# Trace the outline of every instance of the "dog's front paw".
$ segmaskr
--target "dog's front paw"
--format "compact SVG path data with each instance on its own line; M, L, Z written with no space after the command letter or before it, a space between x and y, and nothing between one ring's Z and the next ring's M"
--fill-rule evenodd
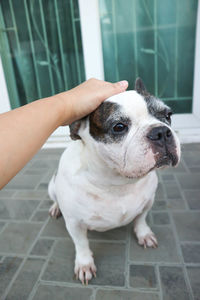
M144 248L150 247L152 248L156 248L158 247L158 243L155 235L152 231L151 233L149 233L144 236L138 236L138 244L144 246Z
M88 262L82 261L80 259L76 259L75 264L74 273L75 271L76 279L78 279L82 282L83 286L84 284L88 285L88 281L92 279L93 276L96 277L96 273L97 269L94 263L94 261L92 257L91 258Z
M151 230L149 226L146 224L141 224L140 226L136 226L134 229L136 235L138 240L138 244L142 246L144 246L144 248L150 247L152 248L156 248L158 247L158 243L155 235Z

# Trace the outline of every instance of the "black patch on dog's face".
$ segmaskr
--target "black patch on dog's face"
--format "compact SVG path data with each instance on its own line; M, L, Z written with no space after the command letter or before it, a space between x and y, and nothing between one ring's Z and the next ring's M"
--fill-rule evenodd
M89 131L92 137L97 141L105 143L116 143L121 141L127 133L131 124L131 120L121 112L120 107L121 106L116 103L114 103L106 101L101 104L95 111L90 114L89 119ZM114 127L119 123L124 125L124 130L120 132L115 132Z
M147 104L148 112L154 117L160 121L166 123L167 125L171 125L171 119L172 111L168 106L164 104L164 102L159 99L158 99L152 95L150 95L146 89L144 84L141 78L137 78L135 84L135 89L139 94L143 96Z
M148 112L154 117L160 121L168 125L171 125L171 120L172 110L160 100L156 98L153 96L149 95L149 96L144 97L147 104Z

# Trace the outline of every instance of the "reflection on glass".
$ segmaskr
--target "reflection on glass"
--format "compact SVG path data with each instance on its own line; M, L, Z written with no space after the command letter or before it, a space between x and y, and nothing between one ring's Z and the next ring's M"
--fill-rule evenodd
M102 34L105 76L106 80L113 81L124 79L128 79L130 86L133 90L135 78L139 76L143 79L149 91L156 96L160 97L170 105L174 111L180 113L187 112L191 112L192 104L193 77L194 63L195 32L196 28L197 0L125 0L99 0L101 26Z

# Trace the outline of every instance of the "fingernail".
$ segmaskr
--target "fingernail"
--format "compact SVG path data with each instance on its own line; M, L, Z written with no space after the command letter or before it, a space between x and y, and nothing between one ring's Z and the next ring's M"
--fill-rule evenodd
M122 88L126 89L128 86L128 81L124 80L122 81L120 81L119 84L120 84Z

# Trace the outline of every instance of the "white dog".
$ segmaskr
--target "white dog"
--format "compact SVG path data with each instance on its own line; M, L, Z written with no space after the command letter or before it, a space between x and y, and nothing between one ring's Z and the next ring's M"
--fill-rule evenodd
M135 90L125 92L111 97L101 104L95 111L85 118L72 124L70 128L72 141L61 157L57 174L51 180L49 186L49 195L55 202L50 209L50 215L56 217L62 213L67 229L73 240L76 252L75 265L75 273L82 283L88 282L97 271L87 237L87 230L104 231L125 225L134 220L134 229L139 244L145 247L157 247L156 237L145 221L148 212L153 205L155 192L157 187L157 177L155 169L171 165L176 166L180 159L180 146L177 136L170 126L170 117L172 113L169 107L160 100L148 94L144 86L142 80L138 78L135 85Z

